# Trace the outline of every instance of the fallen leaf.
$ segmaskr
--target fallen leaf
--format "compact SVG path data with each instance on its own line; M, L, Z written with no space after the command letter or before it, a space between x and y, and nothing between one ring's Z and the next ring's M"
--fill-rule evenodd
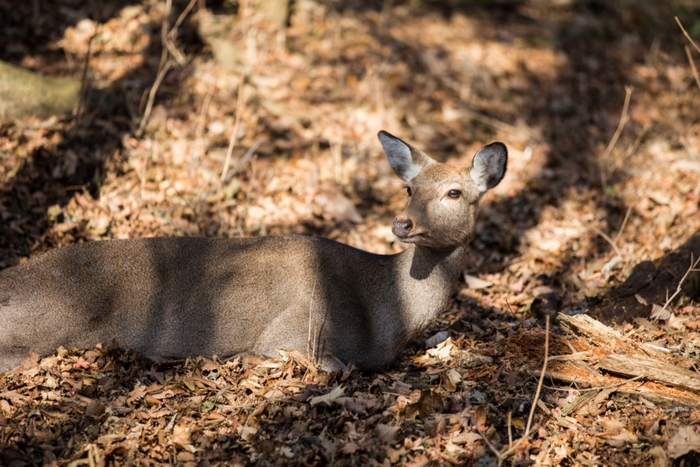
M699 427L686 425L687 426L681 426L675 434L668 440L667 447L668 455L673 459L679 458L692 451L700 452L700 438Z
M375 431L380 440L387 443L392 444L396 441L396 437L401 427L393 427L381 423L376 426Z
M344 394L344 389L343 385L339 385L332 390L328 393L324 395L312 397L309 402L312 407L321 404L325 404L330 407L337 399L341 398Z
M650 319L664 321L668 320L671 316L671 312L669 310L662 307L652 302L652 309Z
M469 289L482 289L490 287L494 284L493 283L479 278L471 275L465 274L465 281Z

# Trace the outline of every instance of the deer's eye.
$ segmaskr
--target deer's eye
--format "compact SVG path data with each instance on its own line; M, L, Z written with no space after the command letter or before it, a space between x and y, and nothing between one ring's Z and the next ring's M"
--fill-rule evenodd
M461 197L462 193L460 190L452 189L447 193L447 196L452 199L458 199Z
M412 195L412 191L411 187L407 186L405 187L408 195L410 198Z

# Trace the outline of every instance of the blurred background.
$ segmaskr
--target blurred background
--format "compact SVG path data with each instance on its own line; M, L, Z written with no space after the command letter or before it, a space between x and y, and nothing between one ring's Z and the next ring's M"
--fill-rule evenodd
M545 335L536 319L547 313L591 311L607 322L626 319L619 331L634 342L647 342L667 351L668 359L696 375L700 344L699 277L688 276L696 290L670 305L659 321L651 318L653 306L663 306L700 250L700 83L700 4L693 0L352 0L198 0L38 1L0 0L0 270L44 251L77 242L152 236L229 237L293 233L325 236L377 254L402 251L391 232L391 222L407 201L403 183L392 173L375 135L383 128L444 162L468 166L477 149L496 140L506 144L511 157L504 182L486 195L459 289L447 312L404 353L395 367L377 375L342 375L351 405L313 408L306 401L339 381L286 359L271 366L201 360L155 367L127 355L108 361L109 378L91 369L102 349L66 356L65 351L41 365L54 376L6 374L0 382L12 391L0 393L0 427L12 446L0 452L0 463L33 455L49 466L69 460L103 466L93 459L137 455L160 462L217 459L256 462L273 452L279 462L316 464L342 458L348 466L415 461L415 465L473 462L489 453L481 435L504 447L513 427L520 436L542 362ZM582 393L568 386L548 392L539 429L516 465L667 465L671 428L692 422L691 412L676 409L681 397L666 386L633 402L596 397L587 413L567 411ZM588 343L559 340L552 344L552 354L590 355ZM222 375L209 398L193 381L215 370ZM559 378L578 388L582 366ZM697 393L683 396L686 406L698 408ZM45 399L67 404L49 414ZM685 437L673 457L683 456L690 448ZM175 406L151 414L164 398ZM422 352L450 336L440 351ZM270 377L290 385L272 390ZM143 437L133 431L149 418ZM270 398L285 397L283 410Z

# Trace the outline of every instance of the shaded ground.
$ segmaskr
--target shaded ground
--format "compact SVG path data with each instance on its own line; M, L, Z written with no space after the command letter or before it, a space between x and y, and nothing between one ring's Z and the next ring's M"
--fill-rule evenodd
M507 143L511 161L506 180L486 198L465 273L489 282L489 287L469 288L463 283L448 312L387 373L320 375L299 355L267 363L251 360L150 363L116 350L64 351L19 373L0 375L0 461L17 463L230 462L270 464L477 463L496 459L484 439L499 448L523 434L542 362L544 342L540 313L594 309L601 320L616 321L614 286L624 283L635 265L675 250L700 229L700 91L684 48L689 45L673 18L677 15L697 42L700 10L693 2L491 2L476 8L471 2L387 2L380 10L371 2L297 1L286 28L281 32L247 8L215 11L238 15L219 37L214 32L218 19L196 8L178 30L176 45L185 59L164 77L145 131L137 131L161 58L160 31L165 5L155 2L70 3L56 11L33 11L31 2L0 1L4 45L0 59L45 73L88 80L120 98L118 108L38 121L4 122L0 127L0 268L48 249L79 241L159 235L229 236L292 233L318 234L378 253L399 251L388 226L405 201L401 183L392 173L376 141L377 130L386 129L442 160L467 165L476 149L495 139ZM530 442L513 453L517 465L650 465L673 461L663 454L680 428L697 423L697 416L682 405L668 407L637 397L611 393L595 407L564 416L560 413L582 390L546 381ZM647 297L648 284L624 296L640 305L618 330L629 339L667 348L688 363L698 358L700 312L689 296L669 306L674 316L651 322L652 301L673 293L688 265L685 256ZM580 343L553 336L549 356L584 351ZM424 341L443 330L454 340L426 353ZM226 183L220 183L234 126L238 132ZM628 85L633 86L625 121L616 139ZM176 1L168 23L172 25L187 4ZM614 305L604 313L598 303Z

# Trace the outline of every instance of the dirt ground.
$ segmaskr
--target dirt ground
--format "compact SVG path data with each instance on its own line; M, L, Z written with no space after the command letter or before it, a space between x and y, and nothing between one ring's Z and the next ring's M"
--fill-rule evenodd
M194 2L144 0L101 2L74 0L52 3L0 0L0 59L42 74L80 80L111 97L96 107L81 106L71 114L0 122L0 268L10 267L47 250L77 242L152 236L245 236L295 233L324 236L375 253L395 253L405 248L391 235L391 222L406 202L406 192L386 161L375 134L383 128L443 161L468 166L475 151L492 140L506 143L510 158L506 179L485 197L461 283L447 311L383 373L324 373L304 356L281 351L278 359L202 357L185 361L149 362L106 342L93 349L61 349L42 360L30 359L16 372L0 374L0 465L396 465L700 466L700 387L696 387L700 349L699 276L686 273L699 253L700 143L700 5L691 0L601 0L371 1L296 0L280 23L247 1ZM679 370L688 380L662 379L660 369L635 373L608 369L611 358L625 354ZM620 347L572 331L555 313L575 316L588 311ZM547 333L545 316L555 316Z

